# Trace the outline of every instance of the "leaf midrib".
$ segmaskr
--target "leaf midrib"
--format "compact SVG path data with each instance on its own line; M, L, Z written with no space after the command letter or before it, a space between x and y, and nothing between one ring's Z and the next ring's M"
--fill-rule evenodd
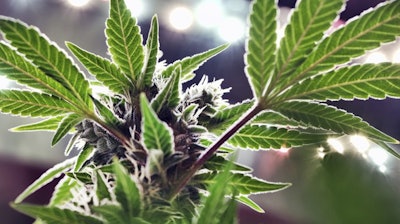
M78 98L82 103L86 105L86 104L85 100L81 97L80 93L76 91L76 89L71 84L68 79L66 79L61 71L49 60L40 53L28 40L15 29L11 26L12 27L8 26L13 30L14 30L15 34L24 40L25 43L29 45L34 52L34 53L42 58L56 73L57 71L57 75L67 84L69 90L73 92L74 96ZM48 48L50 48L50 52L52 51L51 49L52 45L54 48L55 46L51 44L49 44ZM39 41L40 43L43 39L43 37L41 36L39 36ZM74 66L72 62L71 63L71 68L73 69ZM30 33L32 29L33 28L29 28ZM70 59L66 58L66 62L67 61ZM75 106L79 106L81 105L77 105ZM62 52L59 53L63 54Z
M281 67L278 71L279 71L277 75L277 79L285 72L286 68L287 64L288 65L292 58L295 54L297 49L300 45L301 41L302 41L306 34L313 24L318 14L321 10L323 3L322 5L322 1L320 1L318 8L312 17L312 18L302 33L300 37L294 46L292 51L290 53L286 61Z
M297 77L290 82L283 88L281 89L285 89L292 85L296 82L302 79L304 75L305 75L311 70L317 66L323 61L328 58L333 54L340 50L341 49L349 43L355 40L371 31L384 24L399 17L400 16L393 16L395 17L391 17L386 20L385 20L380 23L378 23L374 26L369 29L365 30L352 38L346 41L341 44L336 48L330 52L329 53L325 53L323 57L316 61L312 64L306 69L302 72L297 75ZM342 30L344 28L343 26Z
M130 56L127 42L127 36L125 32L124 33L125 29L123 29L124 26L121 14L121 9L120 5L121 4L119 1L117 9L117 12L119 24L120 26L118 27L121 32L123 40L123 44L125 52L125 54L128 58L127 59L129 67L130 70L132 74L131 75L134 80L135 74L136 76L131 59L131 54Z
M398 80L400 80L400 77L397 77L393 76L391 77L387 77L371 78L365 79L359 80L361 79L350 81L352 82L340 83L328 86L321 88L315 89L311 91L307 92L303 92L300 94L290 96L284 99L286 102L286 100L301 99L302 96L306 96L312 94L314 94L320 92L327 91L331 89L343 87L349 85L353 85L370 82L379 81Z

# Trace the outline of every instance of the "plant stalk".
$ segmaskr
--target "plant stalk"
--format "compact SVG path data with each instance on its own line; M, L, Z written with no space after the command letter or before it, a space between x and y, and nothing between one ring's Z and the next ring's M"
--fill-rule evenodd
M184 188L193 176L216 152L224 143L238 131L253 118L266 107L259 103L251 109L236 123L229 129L222 134L221 137L202 153L196 161L188 170L177 183L177 187L171 192L168 199L171 200Z

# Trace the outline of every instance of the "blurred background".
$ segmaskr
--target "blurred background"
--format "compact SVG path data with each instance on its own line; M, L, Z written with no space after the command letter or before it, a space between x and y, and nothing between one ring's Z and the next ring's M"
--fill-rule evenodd
M266 209L266 214L259 214L242 207L239 212L241 223L274 223L278 224L339 223L349 224L364 223L400 223L400 161L381 150L361 136L350 136L343 138L330 140L325 148L318 146L262 152L240 152L239 161L253 167L256 176L269 181L289 182L293 183L292 187L278 193L259 195L252 197ZM245 76L243 59L247 17L250 1L242 0L125 0L133 15L137 16L143 36L147 36L151 16L157 12L160 22L160 42L163 58L168 62L213 48L227 42L231 43L230 48L208 62L198 70L197 82L204 73L215 79L224 79L223 86L233 88L226 96L232 103L242 101L252 96ZM104 31L109 2L105 0L0 0L0 14L17 18L31 25L37 26L52 40L65 49L64 41L70 41L87 50L107 57ZM63 151L66 140L50 149L52 133L10 133L8 129L33 121L6 115L0 115L0 211L1 223L31 223L32 219L19 214L10 209L8 204L47 168L64 159ZM350 102L342 101L330 103L336 106L346 109L362 117L372 125L400 140L400 100L391 99L383 101L370 100ZM354 60L354 63L376 63L385 61L400 62L400 40ZM346 7L334 27L344 23L365 10L378 4L384 0L349 0ZM46 204L54 186L54 182L28 199L29 202ZM279 4L280 8L280 23L283 28L291 9L295 4L295 0L280 0ZM0 76L0 88L13 88L15 84Z

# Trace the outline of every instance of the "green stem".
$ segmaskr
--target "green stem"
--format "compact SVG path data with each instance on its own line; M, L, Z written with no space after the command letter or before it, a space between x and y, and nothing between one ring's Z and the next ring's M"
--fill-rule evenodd
M219 139L200 155L200 156L196 161L180 179L177 184L176 188L174 188L170 194L168 199L171 200L185 187L192 177L216 152L224 143L238 131L253 118L266 107L259 103L250 110L236 123L229 129L221 135Z

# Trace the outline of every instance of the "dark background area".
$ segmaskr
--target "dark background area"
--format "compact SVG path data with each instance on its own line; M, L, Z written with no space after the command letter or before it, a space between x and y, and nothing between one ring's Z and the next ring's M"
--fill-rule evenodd
M280 224L305 223L400 223L399 182L400 169L398 160L390 158L387 173L380 173L375 166L350 150L344 154L332 153L322 159L316 158L316 148L301 148L282 154L273 151L263 152L249 152L243 155L243 161L255 168L255 173L258 177L271 181L292 182L293 186L285 191L252 198L265 206L267 214L257 214L244 208L240 212L242 223L275 223ZM84 10L77 10L67 6L62 0L0 0L0 14L17 18L29 24L37 26L63 49L65 41L70 41L90 51L103 56L107 56L104 32L104 22L107 16L108 1L93 0L92 6ZM0 143L0 218L0 223L29 223L33 220L11 210L7 204L12 200L48 167L63 158L63 143L48 154L48 158L32 159L21 152L13 154L20 141L30 141L33 135L23 135L19 133L12 133L14 140L4 137ZM148 0L151 6L146 15L139 19L143 36L147 35L150 19L153 13L159 14L160 24L160 45L164 58L168 63L189 55L201 52L224 43L213 32L195 27L186 32L178 32L172 29L164 22L162 10L176 2L187 5L190 9L197 1L176 1ZM232 102L239 102L252 96L243 69L244 39L231 44L230 48L208 62L198 70L195 82L204 74L224 80L223 86L233 88L226 96ZM331 103L337 106L346 109L362 117L370 124L400 140L400 100L389 99L384 101L371 100L350 102L344 101ZM378 4L384 0L349 0L340 18L345 21ZM50 185L30 198L29 202L44 204L47 201L55 184ZM1 116L0 126L4 131L23 122L9 116ZM40 140L49 146L45 148L31 147L38 153L46 155L50 148L49 139ZM246 20L248 8L231 10ZM279 6L290 7L295 6L295 1L279 1ZM231 1L226 0L222 1L228 9Z

